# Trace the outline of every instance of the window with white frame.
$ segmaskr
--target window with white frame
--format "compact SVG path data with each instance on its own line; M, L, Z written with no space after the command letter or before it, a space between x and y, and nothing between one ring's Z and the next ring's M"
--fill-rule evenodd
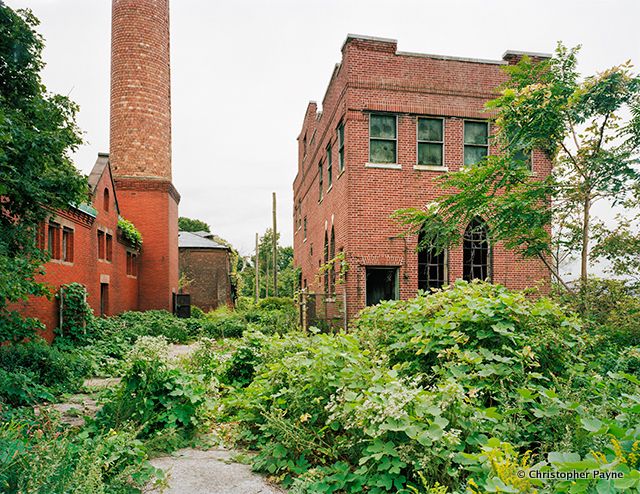
M394 115L378 114L370 114L370 143L369 162L377 164L393 164L397 163L397 117Z
M464 121L464 165L473 165L483 160L488 154L489 146L488 137L489 135L488 122L476 121Z
M443 119L437 118L418 118L417 129L417 165L439 166L443 166L443 158L444 130Z

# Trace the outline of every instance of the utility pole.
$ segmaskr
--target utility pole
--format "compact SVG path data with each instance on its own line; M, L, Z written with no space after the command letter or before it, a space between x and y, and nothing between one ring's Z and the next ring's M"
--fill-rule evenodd
M258 303L260 295L259 284L259 235L260 234L256 233L255 240L255 260L254 264L255 272L255 302Z
M273 238L272 242L273 248L273 278L274 296L277 297L278 296L277 283L277 238L276 215L276 194L277 193L273 192L273 206L272 210L273 220Z

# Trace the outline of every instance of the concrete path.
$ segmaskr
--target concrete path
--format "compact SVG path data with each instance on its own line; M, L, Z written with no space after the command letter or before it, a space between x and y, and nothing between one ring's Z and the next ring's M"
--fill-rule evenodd
M145 492L151 494L282 494L286 491L268 483L264 477L251 471L251 466L233 462L234 451L215 449L205 451L193 449L181 449L171 456L155 458L151 462L155 467L162 468L167 476L169 488L165 489L152 489Z

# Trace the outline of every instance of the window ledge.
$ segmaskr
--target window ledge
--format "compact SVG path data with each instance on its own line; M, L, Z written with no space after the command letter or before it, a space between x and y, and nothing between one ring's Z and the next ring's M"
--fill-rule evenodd
M336 176L336 180L340 178L345 172L346 168L343 168L339 173L337 177Z
M332 190L333 186L333 184L330 186L329 187L326 192L328 193Z
M401 170L403 165L395 163L391 164L379 163L365 163L365 168L384 169L388 169Z
M428 165L421 165L417 164L413 166L414 170L423 171L449 172L448 171L448 167L444 166Z

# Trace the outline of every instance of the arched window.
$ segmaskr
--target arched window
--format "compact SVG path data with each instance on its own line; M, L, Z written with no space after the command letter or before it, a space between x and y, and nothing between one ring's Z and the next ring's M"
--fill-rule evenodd
M103 208L105 211L109 211L109 189L105 187L103 194Z
M446 252L444 251L438 253L435 247L426 245L422 248L419 247L418 256L418 289L428 291L431 289L441 288L446 282ZM425 236L424 231L420 231L418 240L421 247L424 242Z
M324 244L324 252L323 250L324 258L324 265L328 264L329 256L328 258L329 252L328 237L325 229ZM325 294L329 292L329 271L326 269L324 269L324 290Z
M467 227L464 234L463 243L463 279L469 281L476 279L486 280L490 278L489 261L489 249L488 230L486 225L482 219L478 218L474 218Z
M329 247L329 260L335 259L335 235L334 228L332 225ZM334 265L329 274L330 276L329 283L330 293L335 293L335 270L336 266Z

